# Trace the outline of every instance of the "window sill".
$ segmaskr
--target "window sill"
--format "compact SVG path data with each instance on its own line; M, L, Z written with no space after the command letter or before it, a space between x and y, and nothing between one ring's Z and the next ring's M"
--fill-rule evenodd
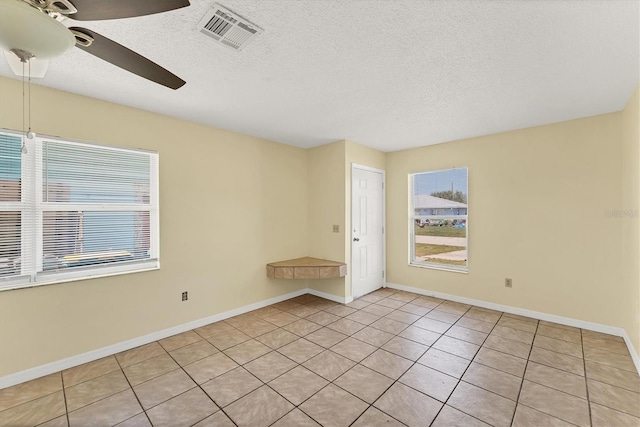
M447 267L442 266L434 264L421 264L409 262L411 263L407 264L411 267L417 267L419 268L428 269L444 271L457 273L468 274L468 267L467 267L463 269Z

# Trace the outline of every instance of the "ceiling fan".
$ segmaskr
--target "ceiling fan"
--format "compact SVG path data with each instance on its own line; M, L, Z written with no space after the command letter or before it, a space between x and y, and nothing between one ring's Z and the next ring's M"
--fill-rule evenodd
M140 76L172 89L177 89L184 85L185 81L143 56L89 29L73 26L67 27L60 22L68 18L79 21L117 19L147 15L170 11L190 5L189 0L0 0L0 48L12 53L24 64L35 59L46 59L59 56L74 45L79 48L99 58Z

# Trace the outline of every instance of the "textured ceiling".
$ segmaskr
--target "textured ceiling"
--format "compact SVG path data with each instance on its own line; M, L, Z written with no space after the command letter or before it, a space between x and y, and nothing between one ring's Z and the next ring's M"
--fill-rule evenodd
M79 26L90 28L152 59L188 82L175 92L126 72L75 48L50 62L46 77L34 83L301 147L311 147L343 138L384 151L393 151L622 110L639 81L640 1L615 0L487 1L369 0L219 0L222 4L266 30L240 53L217 44L193 29L214 0L191 0L191 7L157 15L111 21L81 22ZM1 55L0 74L16 79Z

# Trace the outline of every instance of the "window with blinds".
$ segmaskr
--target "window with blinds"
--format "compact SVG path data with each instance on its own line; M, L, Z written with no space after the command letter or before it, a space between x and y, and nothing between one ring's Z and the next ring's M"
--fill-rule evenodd
M158 153L87 144L44 137L25 139L20 134L2 131L0 135L0 290L158 268L159 264L158 207Z

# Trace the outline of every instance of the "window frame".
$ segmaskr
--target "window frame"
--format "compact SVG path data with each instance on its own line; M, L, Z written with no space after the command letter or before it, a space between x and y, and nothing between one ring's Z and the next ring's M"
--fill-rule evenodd
M22 155L21 184L21 202L0 202L0 211L21 211L21 258L30 261L21 263L21 275L0 277L0 291L32 287L125 274L156 270L160 268L159 171L159 152L150 150L127 148L81 141L45 135L38 135L32 139L26 138L23 132L0 128L0 133L20 138L28 153ZM76 203L44 201L42 184L43 178L42 151L44 142L57 142L72 145L101 148L115 151L141 153L149 156L149 201L147 205L139 203ZM43 270L44 222L44 212L79 211L103 212L116 211L149 213L149 259L99 264L68 269Z
M414 267L433 269L468 274L469 270L469 187L469 167L452 167L452 168L414 172L408 174L409 211L408 220L409 225L408 232L409 236L408 265ZM458 220L463 219L465 222L465 247L467 252L466 265L462 266L452 265L430 262L425 262L417 261L415 255L415 228L417 219L452 220ZM424 174L453 171L462 169L466 170L467 205L465 215L416 215L415 210L415 176Z

